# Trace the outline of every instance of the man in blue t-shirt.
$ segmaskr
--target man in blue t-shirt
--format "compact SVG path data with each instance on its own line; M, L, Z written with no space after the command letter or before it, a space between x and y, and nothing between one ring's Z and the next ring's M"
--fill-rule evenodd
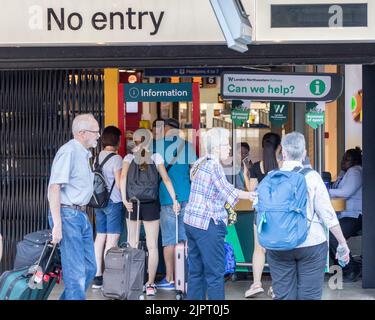
M194 149L192 144L179 137L179 121L170 118L164 121L164 138L156 141L154 151L162 155L165 161L165 165L177 196L178 201L181 205L181 209L178 215L178 242L186 241L186 237L183 220L186 205L189 199L190 191L190 167L197 159ZM165 184L161 182L159 190L159 197L161 206L160 219L163 251L166 268L166 277L156 284L159 289L175 290L174 279L174 249L176 242L176 216L173 210L173 203L167 190Z

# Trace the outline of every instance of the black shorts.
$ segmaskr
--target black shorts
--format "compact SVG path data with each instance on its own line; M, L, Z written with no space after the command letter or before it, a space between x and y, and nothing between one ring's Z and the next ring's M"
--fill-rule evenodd
M140 220L146 221L150 221L159 220L160 218L160 205L159 201L153 201L155 202L145 203L141 203L140 206L140 212L139 214ZM133 203L133 211L130 215L130 220L137 220L137 207L136 203ZM126 209L126 218L129 218L129 213Z

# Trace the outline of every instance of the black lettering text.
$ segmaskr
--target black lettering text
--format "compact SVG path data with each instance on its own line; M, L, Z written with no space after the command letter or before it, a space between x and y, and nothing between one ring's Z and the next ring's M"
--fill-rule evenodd
M139 19L138 24L139 22L138 28L141 29L142 29L143 23L143 16L148 15L148 12L139 12L138 15L138 21Z
M82 27L83 21L83 20L82 16L78 13L74 12L68 16L68 20L67 20L69 28L74 31L78 30ZM75 18L76 16L78 24L75 27L72 22L73 22L73 18Z
M162 11L159 16L158 21L156 21L155 17L153 12L149 12L150 16L152 20L152 22L154 26L154 31L149 33L151 34L149 35L153 35L157 34L162 21L164 15L164 11Z
M132 16L137 14L135 13L137 12L132 11L132 8L128 8L128 10L126 14L128 15L128 25L129 29L134 30L137 28L134 26L133 27L132 20Z
M92 18L92 23L93 27L97 30L102 30L106 28L107 24L107 18L105 14L101 12L98 12L94 14ZM102 25L97 25L100 23L102 23Z
M60 30L64 30L64 10L62 7L60 10L60 21L56 14L54 10L52 8L48 8L47 11L47 16L48 30L52 30L52 17L55 21Z
M112 13L111 11L110 16L110 29L113 30L114 28L114 17L117 16L120 18L120 29L123 30L124 28L124 15L120 12L116 12Z

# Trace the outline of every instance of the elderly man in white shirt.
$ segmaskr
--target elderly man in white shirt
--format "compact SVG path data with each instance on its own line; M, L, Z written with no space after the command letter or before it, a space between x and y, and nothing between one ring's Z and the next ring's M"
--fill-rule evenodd
M303 243L294 249L285 251L267 250L267 258L270 268L275 299L284 300L317 300L321 299L324 280L324 271L327 257L328 245L324 224L330 230L337 240L340 245L345 249L344 260L347 264L349 260L349 249L343 235L335 212L331 204L329 195L326 187L321 177L317 172L312 170L305 175L308 192L307 215L308 220L312 221L307 238ZM294 132L286 135L281 141L284 162L280 170L291 171L297 167L303 167L302 162L306 155L305 142L304 135Z

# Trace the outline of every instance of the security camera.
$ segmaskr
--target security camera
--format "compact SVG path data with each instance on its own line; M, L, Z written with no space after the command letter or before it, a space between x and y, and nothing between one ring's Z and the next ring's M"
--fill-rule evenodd
M245 10L240 0L210 0L210 2L225 38L228 46L230 48L240 52L244 52L248 50L247 45L251 43L252 39L252 26L249 20Z

